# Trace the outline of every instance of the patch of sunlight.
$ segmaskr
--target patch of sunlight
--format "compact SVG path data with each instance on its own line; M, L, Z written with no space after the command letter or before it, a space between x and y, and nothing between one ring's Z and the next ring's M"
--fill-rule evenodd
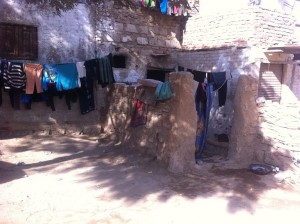
M146 146L146 140L145 139L140 142L140 146Z
M7 0L7 4L11 6L13 8L16 13L21 14L22 12L21 8L20 10L20 5L18 4L13 0Z
M48 117L48 121L52 122L56 124L57 124L57 123L56 119L52 118L53 117Z

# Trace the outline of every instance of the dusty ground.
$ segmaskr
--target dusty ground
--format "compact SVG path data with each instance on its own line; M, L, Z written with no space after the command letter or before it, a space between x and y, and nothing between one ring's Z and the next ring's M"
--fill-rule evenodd
M230 168L224 163L205 163L195 168L192 174L182 176L168 173L166 167L158 162L154 157L140 153L135 149L124 148L102 140L56 136L24 136L20 138L8 138L0 141L0 223L23 223L60 223L104 223L162 223L166 224L171 223L282 223L289 221L299 223L300 201L300 190L295 182L286 172L282 174L261 176L253 174L246 169L236 169Z

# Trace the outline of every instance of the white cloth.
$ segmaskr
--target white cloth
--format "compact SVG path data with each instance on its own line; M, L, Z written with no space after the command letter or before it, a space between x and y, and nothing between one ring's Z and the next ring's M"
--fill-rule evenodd
M76 62L76 66L78 75L78 82L80 88L81 86L80 78L82 78L86 77L86 70L84 65L84 61L80 61L82 62Z

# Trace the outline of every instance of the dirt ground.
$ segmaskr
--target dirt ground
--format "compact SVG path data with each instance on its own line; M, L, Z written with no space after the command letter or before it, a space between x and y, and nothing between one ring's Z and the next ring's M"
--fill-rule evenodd
M299 184L295 179L295 173L285 172L261 176L252 173L246 168L235 168L228 166L228 162L195 164L195 168L190 174L182 175L169 174L166 167L154 157L144 154L136 149L126 148L104 139L58 136L25 136L17 138L8 138L0 140L0 224L47 223L55 224L68 223L99 223L103 224L130 223L144 224L151 223L199 223L203 222L212 223L283 223L288 221L299 223L300 201L300 191Z

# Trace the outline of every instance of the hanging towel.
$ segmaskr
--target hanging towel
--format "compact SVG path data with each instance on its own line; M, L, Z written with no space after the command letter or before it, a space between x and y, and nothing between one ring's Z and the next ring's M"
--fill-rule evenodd
M59 75L58 90L60 91L65 90L69 90L74 89L79 87L78 84L78 75L76 65L75 63L69 63L67 64L58 64L57 66L57 70Z

